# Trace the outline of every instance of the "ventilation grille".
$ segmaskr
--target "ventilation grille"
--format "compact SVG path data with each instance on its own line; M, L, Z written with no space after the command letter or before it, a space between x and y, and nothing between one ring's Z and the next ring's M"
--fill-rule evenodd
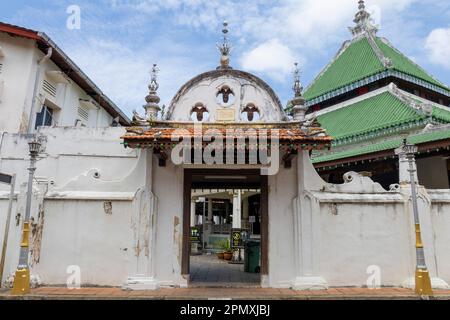
M78 116L79 116L81 120L88 121L89 117L89 113L88 110L87 110L82 107L78 107Z
M56 97L56 87L51 84L51 83L46 80L44 80L43 83L43 90L50 95L54 97Z
M0 63L0 75L2 72L3 66L4 65Z

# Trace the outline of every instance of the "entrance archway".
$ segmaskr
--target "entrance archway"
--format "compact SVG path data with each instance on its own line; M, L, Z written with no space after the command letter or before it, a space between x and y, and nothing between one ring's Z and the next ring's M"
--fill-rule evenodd
M260 230L260 236L261 240L260 249L261 259L260 272L261 278L268 275L269 268L268 261L268 240L269 236L268 219L268 177L260 174L260 170L222 169L184 169L183 214L183 233L182 256L182 274L186 279L190 279L190 273L191 229L191 195L193 189L256 189L260 190L260 213L261 217Z

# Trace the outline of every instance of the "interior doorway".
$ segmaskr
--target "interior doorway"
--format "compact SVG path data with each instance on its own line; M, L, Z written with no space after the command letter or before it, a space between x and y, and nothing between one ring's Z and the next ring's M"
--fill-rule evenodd
M267 176L261 176L259 170L210 170L188 169L184 173L184 196L182 273L189 281L189 286L242 287L251 287L260 286L261 277L268 274L268 191Z

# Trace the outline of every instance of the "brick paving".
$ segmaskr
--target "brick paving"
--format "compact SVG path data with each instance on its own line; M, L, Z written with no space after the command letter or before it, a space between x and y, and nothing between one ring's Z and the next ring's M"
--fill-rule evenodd
M164 288L153 291L131 291L110 287L89 287L71 290L64 287L43 287L31 290L31 294L24 296L12 296L8 289L0 289L0 300L22 299L27 300L109 300L113 299L150 300L196 300L219 299L252 300L322 300L335 299L339 300L348 299L409 299L420 299L412 290L404 288L385 287L378 289L357 288L353 287L343 288L331 288L327 290L311 291L312 290L298 291L287 289L262 288L259 286L260 274L243 273L243 265L233 265L219 260L214 256L192 256L191 261L191 282L189 288ZM433 299L450 300L450 290L435 290Z
M4 290L0 291L0 300L11 299L40 300L61 300L68 299L72 300L87 299L103 300L107 299L162 300L205 300L209 299L272 300L303 300L348 299L419 299L412 290L403 288L384 288L371 290L366 288L330 288L329 290L313 291L296 291L289 289L245 288L202 288L198 287L194 288L161 289L154 291L127 291L120 288L84 288L71 290L61 287L43 287L32 290L31 294L23 297L11 296L8 290ZM441 299L450 300L450 290L435 290L433 299Z

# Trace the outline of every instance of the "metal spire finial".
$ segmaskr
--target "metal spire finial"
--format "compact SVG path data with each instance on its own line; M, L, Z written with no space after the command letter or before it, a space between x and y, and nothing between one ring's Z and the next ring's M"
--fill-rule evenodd
M359 10L361 11L365 10L365 1L363 0L359 0Z
M223 23L223 27L222 31L223 35L223 40L222 44L218 45L217 46L221 54L220 65L219 69L229 69L230 55L232 48L229 43L228 36L229 31L228 27L228 23L229 22L225 21Z
M153 66L151 72L151 81L149 87L149 89L151 93L156 93L159 88L159 84L158 83L157 78L159 71L157 64L153 64Z
M306 101L302 95L303 87L300 80L300 70L297 63L295 63L294 66L293 77L294 75L294 83L292 88L294 92L294 98L290 102L292 109L293 117L295 121L304 121L306 113L308 109L306 105Z
M300 78L300 71L298 67L298 63L296 62L294 65L294 73L293 71L294 77L294 81L293 90L295 94L295 97L301 97L303 89Z
M157 91L159 88L158 77L159 69L157 64L153 64L151 71L151 80L149 86L148 85L149 90L149 94L145 99L147 103L144 107L146 111L146 118L150 121L154 121L157 117L158 113L161 109L158 104L159 104L160 100L159 96L157 95Z
M364 34L369 34L374 35L378 32L378 28L374 25L372 24L370 12L366 11L365 1L363 0L359 0L358 5L358 9L360 10L356 13L354 21L356 25L357 26L349 28L352 33L354 37L357 37Z

